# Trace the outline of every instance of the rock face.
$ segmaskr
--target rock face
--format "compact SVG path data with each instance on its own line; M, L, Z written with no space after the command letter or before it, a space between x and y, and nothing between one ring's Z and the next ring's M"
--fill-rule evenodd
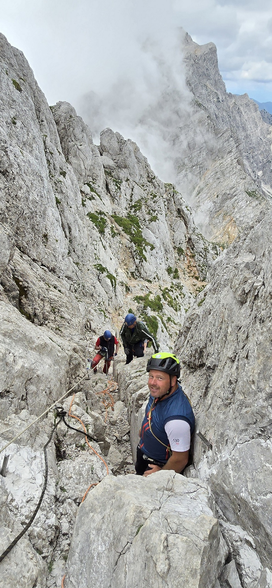
M261 378L263 369L259 354L256 363L252 351L251 366L248 376L243 361L245 346L240 351L237 345L237 329L232 328L231 317L235 317L234 302L226 292L228 287L226 274L226 285L220 283L221 300L215 301L211 294L209 307L209 290L215 282L207 289L205 301L187 320L187 333L179 338L176 353L182 360L182 386L191 401L195 413L197 428L212 447L208 447L196 433L194 440L194 465L186 468L185 476L207 482L215 499L216 513L219 519L221 530L229 548L229 552L219 580L220 588L233 588L259 586L270 587L272 578L269 546L271 542L271 445L269 435L272 419L262 403L267 403L268 383ZM116 365L116 378L118 382L120 395L128 407L132 452L135 460L141 422L149 394L147 384L146 359L140 359L125 367L120 364ZM223 369L230 373L226 365L227 361L241 363L241 383L237 380L231 395L229 381L224 382ZM253 371L260 382L259 395L257 386L252 394L258 394L256 403L250 392L244 378L253 379ZM220 331L213 342L213 353L209 347L212 342L210 329L216 328L219 309L220 313ZM240 254L238 246L236 252L239 263L249 262L249 255ZM200 343L206 341L200 366L195 357L203 348ZM229 354L232 336L236 342L235 352ZM218 364L211 369L211 357L218 357ZM250 329L250 325L245 324L245 318L242 314L239 319L246 328ZM230 259L226 267L231 271ZM265 374L269 379L270 367ZM251 340L255 351L255 339ZM221 271L216 277L221 280ZM230 303L229 313L225 310ZM224 313L221 307L224 303Z
M60 420L59 410L50 411L47 417L37 423L29 405L29 410L22 410L19 415L8 415L4 420L0 420L0 449L7 446L4 455L8 455L6 476L0 476L0 509L1 513L0 556L24 528L32 516L39 502L44 484L46 484L44 497L29 530L5 557L1 563L1 573L7 587L13 588L15 573L20 576L23 585L31 586L36 582L39 588L58 586L65 572L71 537L78 508L90 488L96 486L108 473L116 475L134 471L130 448L129 427L126 408L120 398L114 382L110 385L105 375L99 372L96 376L82 381L74 398L70 396L57 405L65 415L65 420ZM52 436L52 441L48 445L46 451L48 470L47 479L46 472L44 448ZM89 436L88 446L84 432L84 427ZM26 555L30 562L26 565ZM21 550L25 554L20 558Z
M271 367L269 342L271 338L271 212L263 218L220 258L215 265L210 284L199 297L198 304L188 317L176 349L183 361L183 379L185 391L189 393L197 414L198 428L212 445L212 451L197 439L195 451L196 474L209 482L220 510L230 524L242 528L250 538L250 544L257 554L262 565L271 569L272 502L271 497L271 473L272 459L271 430L272 423L271 402Z
M91 588L99 581L101 588L116 588L122 586L139 587L177 587L183 585L190 587L207 586L214 587L220 574L228 549L220 533L218 523L211 508L209 496L204 484L196 481L189 480L172 472L165 471L146 478L131 475L117 478L108 477L92 491L79 510L69 557L67 562L68 572L65 578L65 588Z
M0 182L2 194L0 236L2 253L0 285L2 325L6 325L2 343L2 365L4 377L0 402L5 410L27 408L28 400L36 396L32 408L38 412L42 407L44 390L49 400L64 392L67 381L71 381L83 366L99 333L109 328L117 334L129 306L144 319L163 345L171 346L187 311L207 275L208 268L218 253L197 231L188 206L172 185L165 185L155 176L136 144L107 129L101 134L100 148L93 144L90 130L69 104L59 103L50 109L22 53L9 45L5 38L1 36L1 159ZM53 393L52 377L56 368L61 375ZM33 343L42 359L36 361ZM16 359L24 356L23 367Z
M78 362L73 363L73 359L70 354L69 344L65 347L65 342L47 328L35 327L20 314L18 310L2 301L0 305L1 323L0 348L1 358L1 374L0 378L1 388L1 419L5 418L13 412L17 413L25 408L38 415L45 410L48 405L61 396L63 390L67 384L67 374L71 367L75 374L79 367Z
M185 60L187 67L187 82L196 99L200 101L199 107L209 115L211 124L210 129L224 131L228 130L239 149L247 172L253 179L259 179L259 188L271 185L271 128L263 123L258 107L254 101L249 99L247 95L236 96L226 92L225 85L219 72L218 67L216 47L212 42L202 46L198 45L186 34L184 45L186 53Z
M268 124L272 125L272 115L267 110L263 109L261 110L260 111L261 115L263 120Z
M212 42L202 47L193 42L189 35L185 35L183 45L187 84L193 95L192 105L193 113L182 132L188 137L185 149L181 134L176 137L176 144L181 144L181 152L177 153L176 166L178 179L177 184L187 200L189 200L196 214L195 218L204 235L208 238L223 243L231 243L246 225L254 221L262 209L270 202L272 181L271 168L271 144L272 140L271 127L263 121L257 105L245 95L237 96L227 93L218 66L216 48ZM189 128L193 119L198 132L193 134ZM184 191L189 183L191 194Z
M219 71L215 44L211 43L201 46L194 42L188 34L181 30L178 44L171 60L166 63L165 57L157 47L158 54L149 57L154 59L154 67L158 75L157 81L145 88L148 95L148 105L144 105L139 115L132 98L128 102L133 122L131 126L142 147L146 146L160 176L173 182L186 200L193 208L195 221L205 237L220 244L228 245L237 237L246 225L254 220L271 199L271 121L260 112L255 102L246 95L236 96L226 92L226 88ZM103 118L103 95L98 103L91 95L85 98L82 110L95 125L98 117ZM123 79L122 90L124 94L137 96L138 87L132 92L128 82ZM112 105L114 112L118 112L121 123L123 112L119 95ZM112 103L110 94L107 99Z
M184 198L193 208L195 221L205 237L222 245L229 245L240 233L247 224L254 221L271 200L271 146L272 140L271 125L265 122L255 102L246 96L228 94L218 68L216 48L212 42L202 46L194 42L189 35L182 31L174 54L167 64L158 46L158 53L153 58L158 77L155 85L152 80L146 89L148 101L138 115L139 109L134 103L131 94L138 95L138 87L132 89L124 79L122 86L122 95L129 95L126 107L130 109L133 122L131 126L142 147L153 159L158 175L168 181L174 182ZM102 95L98 105L91 95L85 99L82 110L94 124L105 106ZM118 112L121 123L123 112L123 104L118 95L112 105L114 112ZM111 101L110 95L106 98Z

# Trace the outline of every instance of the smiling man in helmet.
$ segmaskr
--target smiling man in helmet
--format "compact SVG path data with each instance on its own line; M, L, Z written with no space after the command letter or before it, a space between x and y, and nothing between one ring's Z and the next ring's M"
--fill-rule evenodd
M137 460L135 466L136 474L146 476L162 469L173 470L181 474L188 462L191 439L195 424L194 415L189 401L178 381L180 374L180 364L178 359L174 354L163 352L152 355L147 364L147 370L149 374L148 385L150 392L150 397L146 409L140 433L140 440L137 450Z

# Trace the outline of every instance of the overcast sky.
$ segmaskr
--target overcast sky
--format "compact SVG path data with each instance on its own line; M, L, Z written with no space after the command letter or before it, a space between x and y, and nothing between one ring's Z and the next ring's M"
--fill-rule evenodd
M141 49L146 39L162 42L165 52L178 26L184 28L198 44L203 44L212 41L217 47L220 70L229 92L241 94L245 93L262 102L271 101L272 77L272 0L181 0L1 0L1 32L6 35L10 43L23 51L34 71L36 77L50 104L62 99L74 103L79 95L92 90L98 92L102 89L108 89L116 77L135 70L135 77L145 55Z
M272 101L272 0L175 0L0 0L0 30L12 45L23 51L50 105L62 100L70 102L89 124L96 140L101 130L108 126L137 141L144 148L143 139L134 131L141 121L141 113L152 108L158 98L159 89L163 84L171 86L173 80L179 92L185 92L185 84L180 75L179 34L182 27L199 45L213 41L217 48L220 71L229 92L236 94L246 94L260 102ZM155 151L157 139L153 139L153 146L146 147L148 154ZM147 134L145 129L142 136Z

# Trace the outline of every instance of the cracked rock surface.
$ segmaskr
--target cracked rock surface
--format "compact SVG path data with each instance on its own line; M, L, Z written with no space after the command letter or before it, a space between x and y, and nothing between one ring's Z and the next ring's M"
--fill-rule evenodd
M183 586L190 588L201 586L213 586L221 571L228 550L220 531L218 521L214 516L208 490L205 483L195 480L190 480L172 472L165 471L157 473L147 478L132 475L115 477L109 476L92 491L79 509L74 534L67 564L68 572L65 579L65 588L91 588L98 583L102 588L128 586L132 588L150 586L156 588L167 587L172 588Z

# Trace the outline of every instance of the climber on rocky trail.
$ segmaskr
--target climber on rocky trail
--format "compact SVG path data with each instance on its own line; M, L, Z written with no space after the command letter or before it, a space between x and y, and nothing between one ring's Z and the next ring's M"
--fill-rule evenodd
M150 397L146 409L140 432L140 441L137 448L136 474L146 476L160 470L173 470L181 474L188 463L191 438L196 423L191 405L180 385L178 379L180 375L180 364L178 358L173 354L166 352L153 354L147 364L147 370L149 374L148 385L150 392Z
M123 343L124 349L126 356L126 364L128 364L132 361L134 356L137 357L143 357L147 346L147 341L151 341L156 354L159 348L156 340L152 334L149 331L144 323L140 321L138 321L135 315L129 312L126 316L123 324L120 331L120 335Z
M96 367L100 360L104 357L104 362L103 373L107 374L113 358L118 353L119 343L115 336L108 330L106 330L103 335L98 338L95 345L95 348L98 352L94 358L91 363L91 367L94 373L98 372Z

